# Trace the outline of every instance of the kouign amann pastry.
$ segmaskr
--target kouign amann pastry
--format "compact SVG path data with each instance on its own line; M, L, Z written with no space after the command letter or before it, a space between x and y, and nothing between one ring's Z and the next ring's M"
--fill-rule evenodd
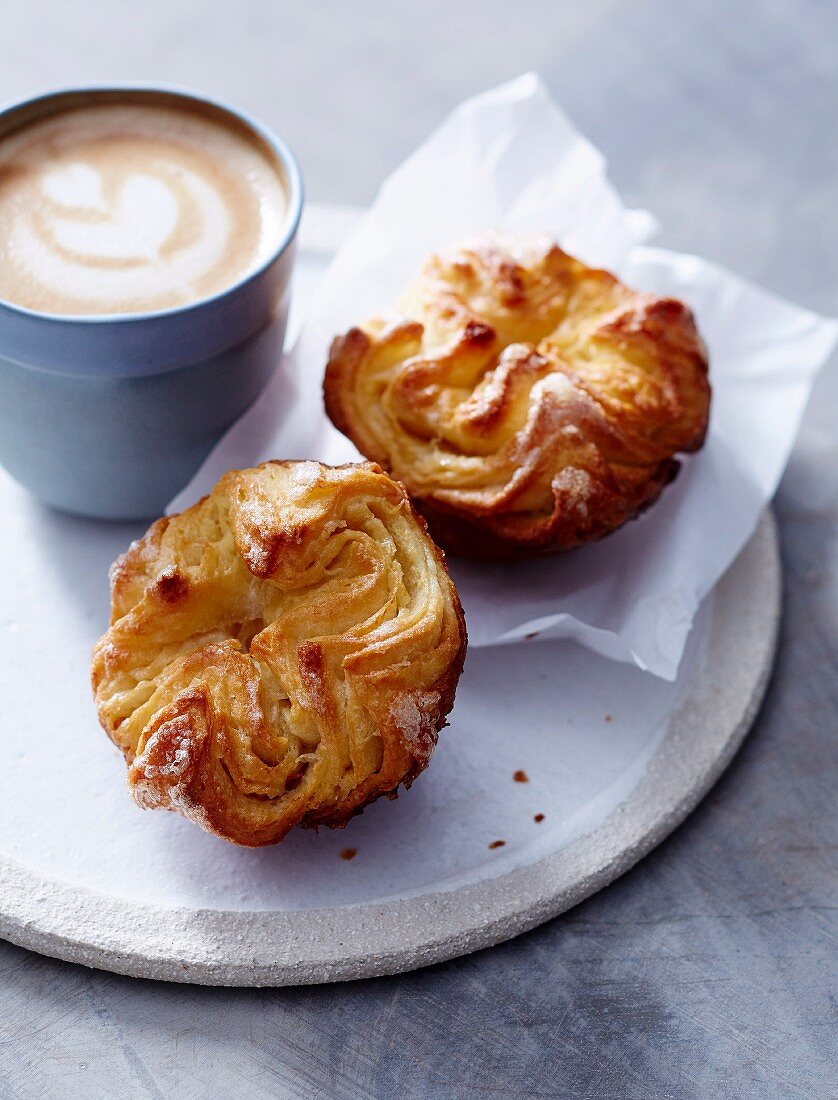
M161 519L113 565L111 574L112 624L94 650L92 680L101 725L127 758L129 790L141 807L173 809L213 833L243 846L278 842L292 826L340 826L377 797L408 785L426 766L452 704L467 645L463 614L443 559L402 488L371 463L331 468L315 462L278 462L226 474L210 495L182 514Z
M652 503L678 470L675 454L700 449L706 432L710 399L706 354L689 309L678 299L635 293L606 271L586 267L544 237L512 238L493 233L433 256L400 300L395 316L373 319L334 341L323 387L329 418L362 452L404 483L442 546L472 556L516 557L567 549L609 533Z

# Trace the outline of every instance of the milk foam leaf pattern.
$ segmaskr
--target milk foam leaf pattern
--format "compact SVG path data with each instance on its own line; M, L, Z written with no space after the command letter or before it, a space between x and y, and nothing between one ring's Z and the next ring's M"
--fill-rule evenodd
M333 342L323 389L330 419L366 455L404 483L442 546L472 557L517 557L568 549L611 532L653 502L679 469L674 455L700 448L707 428L710 397L706 353L689 310L681 301L636 293L607 272L587 267L545 238L489 234L431 257L392 315L372 319Z
M332 468L313 462L276 462L226 474L210 495L184 513L157 521L111 568L112 622L94 650L92 680L101 725L127 758L130 793L142 807L175 810L211 832L241 845L256 846L278 841L294 826L342 826L368 803L411 782L426 766L451 706L465 653L466 635L462 611L443 559L402 488L371 463Z
M181 306L224 290L267 259L278 243L288 208L288 196L278 168L247 129L212 119L195 109L137 103L107 103L63 110L21 128L0 141L0 296L21 306L53 314L88 315L153 311Z

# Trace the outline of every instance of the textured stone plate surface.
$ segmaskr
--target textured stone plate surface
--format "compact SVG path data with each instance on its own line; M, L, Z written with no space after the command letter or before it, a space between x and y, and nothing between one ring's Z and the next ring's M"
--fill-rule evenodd
M497 943L558 914L613 880L658 843L692 810L731 759L757 711L771 666L779 613L780 579L774 523L769 515L708 602L686 659L686 675L661 735L650 725L648 740L635 735L650 713L637 704L643 693L632 694L630 713L623 698L609 694L612 683L646 675L576 651L572 645L537 644L526 649L526 665L511 652L485 651L472 660L463 687L479 690L497 678L504 663L520 679L491 704L497 728L524 730L529 717L520 702L549 676L549 701L557 727L569 718L561 709L562 679L586 671L585 690L615 711L608 728L621 728L639 748L616 781L589 796L582 808L581 836L543 787L520 818L537 806L546 814L538 844L520 844L504 869L484 822L476 826L471 847L482 856L475 867L451 881L445 844L462 847L463 821L437 806L432 836L418 836L416 888L391 895L385 873L369 901L304 905L306 866L312 877L312 897L324 894L316 878L350 872L366 855L355 822L339 840L359 846L353 862L339 861L334 835L306 838L322 844L324 859L306 859L295 870L299 893L285 908L237 908L162 904L153 896L146 901L64 878L8 855L13 837L0 835L0 934L16 943L61 958L130 975L210 984L275 985L328 981L404 971ZM504 791L511 800L538 784L537 762L530 742L510 764L525 756L531 782L514 785L507 767L496 792L484 789L477 796L497 799L489 811L504 830ZM470 724L468 689L446 738L479 737L481 722ZM541 753L563 752L573 757L566 737L552 743L541 706L535 705ZM188 835L175 818L137 814L137 828L149 817L170 827L169 852ZM357 821L385 834L392 824L377 811ZM71 830L48 839L54 851L67 853L75 841ZM104 859L112 839L107 829L89 855L93 863ZM421 790L419 784L397 804L381 807L394 815ZM234 852L235 857L269 868L258 853ZM113 788L121 786L120 768L110 759ZM584 740L596 736L581 723L574 734ZM423 783L446 766L438 757ZM34 784L29 794L35 814L40 792ZM428 868L439 864L439 881L429 880ZM528 667L532 677L522 692L521 675ZM392 821L395 832L403 824L412 832L410 821Z
M131 525L98 525L45 511L0 474L0 506L6 519L6 538L0 542L0 685L4 706L0 759L5 794L0 803L0 935L31 949L88 965L139 976L209 984L280 985L353 978L407 970L497 943L554 916L610 882L666 836L693 808L727 764L749 728L764 691L774 652L780 604L780 573L774 524L770 514L700 612L676 683L669 684L566 643L539 642L470 653L451 721L428 771L398 802L377 804L341 832L298 832L273 849L246 852L220 842L172 815L140 812L126 795L122 761L98 729L87 683L88 650L107 622L107 565L139 530ZM321 234L322 221L311 226L300 269L301 298L315 285L340 224ZM346 847L358 851L352 861L340 858ZM512 780L523 769L529 782Z

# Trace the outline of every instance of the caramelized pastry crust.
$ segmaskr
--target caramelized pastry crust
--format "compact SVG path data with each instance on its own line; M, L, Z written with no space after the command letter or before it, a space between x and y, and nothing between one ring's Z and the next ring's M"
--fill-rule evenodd
M442 545L470 556L517 556L567 549L609 533L652 503L678 470L675 454L699 449L706 433L710 398L706 354L689 309L679 300L636 293L605 271L589 268L545 238L511 238L492 234L431 257L399 303L396 317L373 319L334 341L325 378L325 402L330 419L364 453L403 482Z
M377 797L408 785L426 766L452 704L467 645L463 614L443 559L403 489L372 463L332 468L313 462L278 462L226 474L208 497L180 515L161 519L113 565L111 573L112 625L94 649L92 680L101 725L127 758L130 793L142 807L175 810L209 831L243 846L278 842L292 826L340 826Z

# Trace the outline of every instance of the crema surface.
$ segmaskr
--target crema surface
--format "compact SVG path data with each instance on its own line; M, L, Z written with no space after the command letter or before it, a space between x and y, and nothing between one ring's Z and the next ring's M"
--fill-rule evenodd
M69 109L34 123L0 140L0 299L43 312L74 315L128 313L171 308L210 296L232 285L268 258L279 242L288 212L288 196L280 168L249 132L187 108L117 103Z

